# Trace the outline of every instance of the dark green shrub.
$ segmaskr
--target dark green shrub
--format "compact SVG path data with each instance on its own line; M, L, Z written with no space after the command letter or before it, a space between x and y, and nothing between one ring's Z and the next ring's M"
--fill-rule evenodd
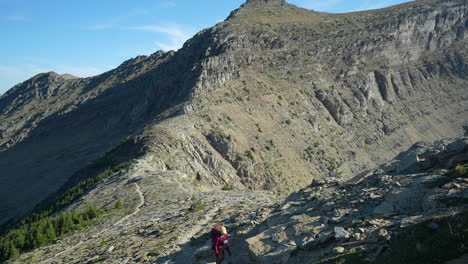
M223 186L222 189L222 190L226 191L230 191L234 189L232 185L227 184Z
M456 176L463 177L467 175L468 173L468 164L466 165L457 165L455 168L455 172Z

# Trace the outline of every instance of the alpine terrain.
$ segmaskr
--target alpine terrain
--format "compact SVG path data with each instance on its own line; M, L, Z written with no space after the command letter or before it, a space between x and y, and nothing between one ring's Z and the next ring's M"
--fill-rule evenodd
M195 35L179 50L137 57L124 62L115 69L94 77L82 78L50 72L37 75L7 91L0 99L0 262L23 263L215 263L209 232L213 225L223 223L230 234L233 255L225 257L227 263L462 263L467 253L468 233L468 0L419 0L383 9L341 14L322 13L297 7L282 0L249 0L224 21Z

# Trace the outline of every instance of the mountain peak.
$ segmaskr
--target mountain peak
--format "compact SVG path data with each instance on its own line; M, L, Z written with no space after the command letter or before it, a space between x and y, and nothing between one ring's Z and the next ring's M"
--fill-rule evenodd
M283 4L287 2L284 0L247 0L246 4L255 3L278 3Z

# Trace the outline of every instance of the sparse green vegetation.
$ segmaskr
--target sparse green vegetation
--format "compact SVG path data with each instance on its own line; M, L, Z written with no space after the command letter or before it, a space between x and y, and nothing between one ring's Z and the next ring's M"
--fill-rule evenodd
M259 134L260 133L264 132L263 131L261 128L259 123L256 124Z
M389 249L382 254L374 263L379 264L391 264L410 263L415 264L438 263L444 263L449 260L456 258L468 252L468 248L466 246L468 242L468 211L466 211L454 216L437 217L430 221L440 226L435 230L428 228L428 222L421 223L407 228L402 232L391 240ZM322 263L331 264L361 264L365 263L366 254L363 252L357 252L338 256L312 263L315 264Z
M227 184L223 186L222 189L222 190L226 191L230 191L234 189L232 185L228 184Z
M87 189L97 183L130 166L131 166L131 162L125 162L113 167L108 169L101 173L95 177L89 178L80 182L76 185L68 190L62 197L51 205L48 210L45 210L39 214L43 215L45 214L50 215L51 213L56 212L61 209L68 205L79 197L84 194ZM31 217L34 218L34 215Z
M321 196L320 198L320 195L315 195L311 197L310 200L311 201L320 200Z
M468 210L457 215L434 218L431 221L439 226L436 230L431 229L427 226L429 222L421 223L413 226L406 229L390 241L391 248L378 258L376 264L385 264L408 263L418 264L433 263L444 263L449 260L456 258L468 252L467 243L468 245Z
M253 162L254 158L253 154L251 150L247 150L246 152L245 150L245 156L246 156L251 160L252 160Z
M266 142L272 146L274 146L274 144L273 140L269 140Z
M213 129L212 128L211 133L220 137L223 139L227 140L228 141L232 141L232 139L231 135L226 134L221 128L217 127Z
M306 159L309 161L313 159L314 155L314 153L313 148L309 146L309 147L304 150L305 154L304 154Z
M122 208L122 204L121 200L119 200L115 203L114 207L115 209L119 209Z
M28 223L24 223L19 227L10 231L0 238L0 261L4 261L9 259L16 258L21 252L34 249L45 245L68 233L88 227L94 223L94 219L104 212L101 209L91 206L82 212L74 211L62 213L54 217L44 217Z
M190 212L197 212L203 210L205 208L205 204L203 202L201 198L196 198L195 200L194 198L191 207L189 209Z
M468 164L463 164L465 165L457 165L455 168L455 175L460 177L464 177L468 175Z
M154 255L158 255L164 250L164 246L169 242L166 240L164 240L160 242L155 245L153 250L150 253Z
M330 159L329 162L329 167L330 171L334 171L333 172L337 169L336 161L334 159Z

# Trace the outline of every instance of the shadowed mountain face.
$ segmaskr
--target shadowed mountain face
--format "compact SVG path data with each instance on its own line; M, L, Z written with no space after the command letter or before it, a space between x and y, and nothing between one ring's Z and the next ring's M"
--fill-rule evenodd
M198 33L178 51L138 57L125 62L116 69L95 77L83 79L51 73L40 74L14 87L0 98L0 223L27 211L72 178L74 174L129 138L142 149L139 155L151 159L157 169L180 171L205 187L218 187L228 183L234 186L288 192L307 185L314 178L323 177L346 178L372 164L377 164L419 140L429 140L461 134L463 123L468 121L467 109L468 3L461 0L439 1L417 1L385 9L344 14L328 14L302 9L278 0L249 0L224 22Z

